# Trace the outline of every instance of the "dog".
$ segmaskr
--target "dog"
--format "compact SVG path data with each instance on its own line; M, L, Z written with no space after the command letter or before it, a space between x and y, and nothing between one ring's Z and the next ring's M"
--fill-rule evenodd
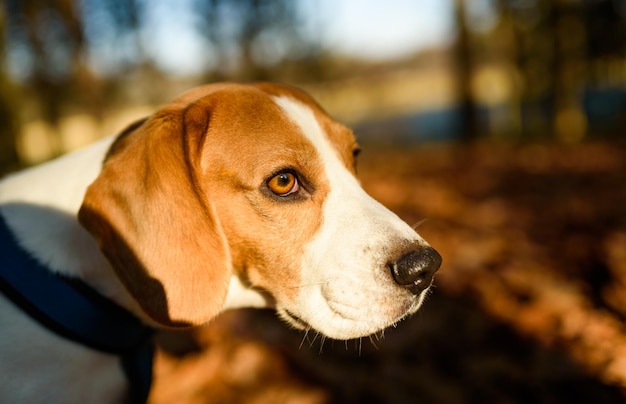
M331 119L307 93L289 86L269 83L239 84L220 82L191 90L114 137L106 138L82 150L10 176L0 181L0 213L5 231L0 252L0 267L5 268L0 297L0 402L92 403L99 402L145 401L150 380L132 379L145 364L132 367L133 359L142 356L152 328L181 328L206 324L224 310L243 307L273 307L288 324L299 329L313 330L334 339L352 339L376 333L419 310L442 260L439 254L400 218L369 196L356 179L356 158L360 149L351 130Z

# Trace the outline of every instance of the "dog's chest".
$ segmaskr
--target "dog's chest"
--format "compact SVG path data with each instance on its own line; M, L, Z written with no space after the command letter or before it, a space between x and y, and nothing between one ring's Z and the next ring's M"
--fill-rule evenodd
M44 401L49 403L80 402L102 403L119 402L126 393L126 381L117 357L92 350L73 343L55 335L43 328L0 294L0 328L1 332L0 345L0 372L3 376L3 380L0 384L0 402L25 402L34 403Z

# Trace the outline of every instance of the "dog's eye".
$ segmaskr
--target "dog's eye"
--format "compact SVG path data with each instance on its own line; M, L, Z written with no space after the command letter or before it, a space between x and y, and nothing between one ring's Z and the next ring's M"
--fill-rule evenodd
M277 196L285 197L298 191L300 187L297 178L293 173L289 172L283 172L276 175L270 179L267 183L268 188Z

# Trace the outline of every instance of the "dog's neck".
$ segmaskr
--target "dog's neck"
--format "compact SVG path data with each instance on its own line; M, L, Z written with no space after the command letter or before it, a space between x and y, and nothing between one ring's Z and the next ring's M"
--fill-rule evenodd
M86 148L57 159L10 176L0 182L0 210L21 245L40 262L48 267L51 271L83 279L106 297L134 312L139 308L118 280L113 276L111 267L99 251L96 243L77 221L76 216L86 189L99 173L103 159L113 139L106 138Z
M94 181L101 169L103 160L114 138L108 137L86 148L57 159L10 176L0 181L0 211L21 245L37 259L54 271L68 276L81 278L106 297L139 316L144 317L138 305L115 275L111 266L99 250L97 244L91 236L77 221L77 213L82 203L86 189ZM241 307L264 307L270 304L261 294L247 288L234 276L223 310Z

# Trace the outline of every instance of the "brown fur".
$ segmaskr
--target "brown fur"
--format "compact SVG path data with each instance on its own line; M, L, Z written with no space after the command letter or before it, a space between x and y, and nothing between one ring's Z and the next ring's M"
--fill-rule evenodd
M335 145L346 166L352 169L355 139L349 130L331 120L309 96L291 87L262 84L251 86L220 84L201 87L181 96L117 142L97 179L89 188L79 215L80 222L93 234L124 284L152 319L165 326L197 325L209 320L219 312L226 296L229 281L233 271L256 288L271 290L272 295L288 300L295 299L300 281L300 260L306 245L321 225L321 209L329 187L315 149L271 99L269 95L287 95L309 105ZM281 169L295 170L300 177L302 189L295 198L282 199L271 194L264 184Z

